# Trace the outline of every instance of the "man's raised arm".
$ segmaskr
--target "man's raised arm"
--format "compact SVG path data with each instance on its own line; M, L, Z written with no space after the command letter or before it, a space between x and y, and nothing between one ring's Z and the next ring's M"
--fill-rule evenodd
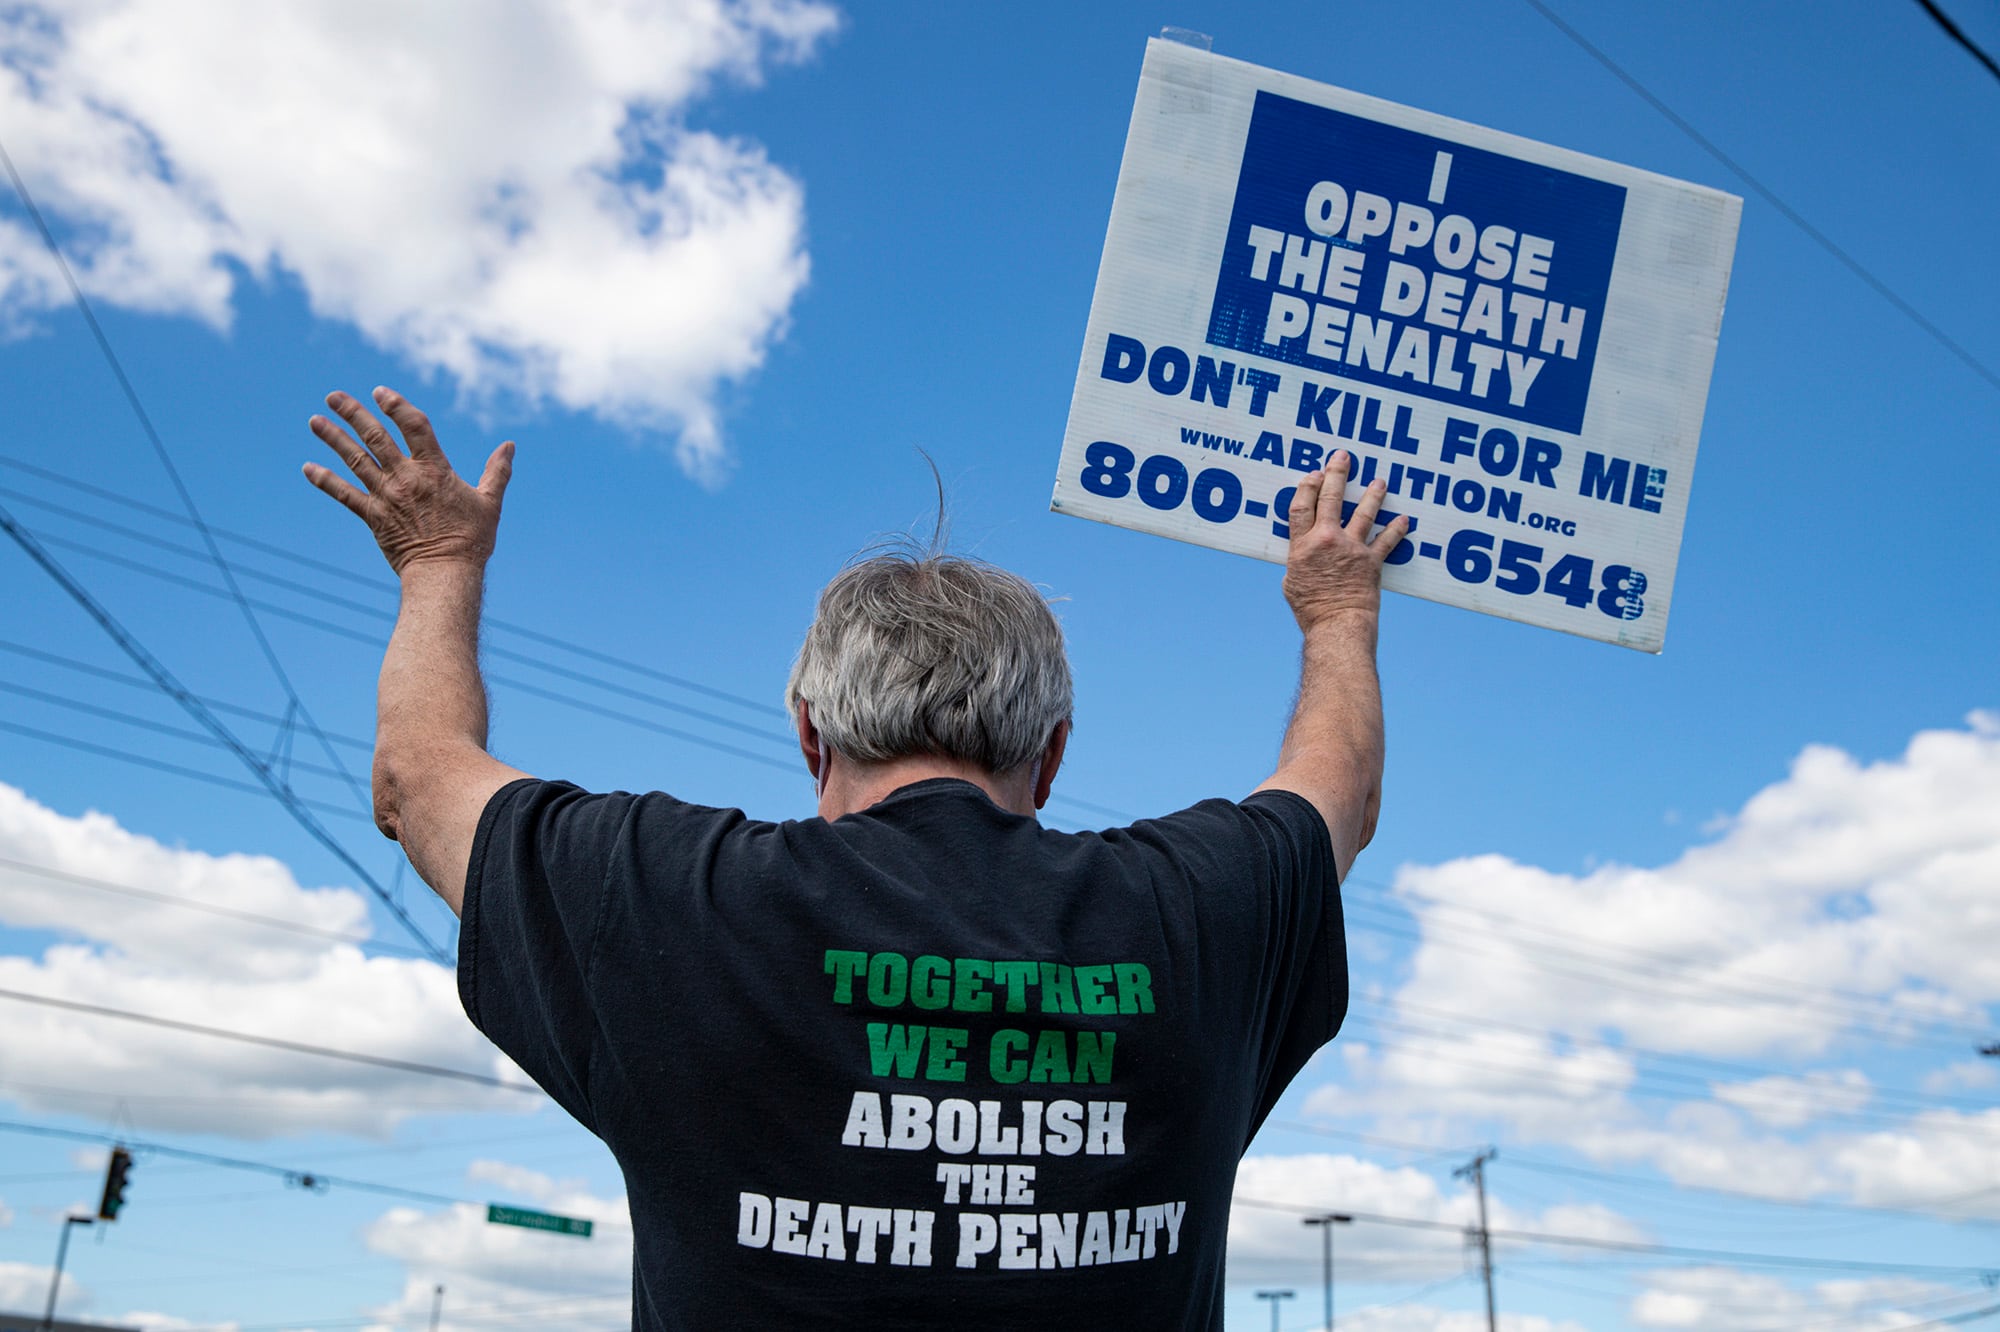
M1287 790L1306 798L1319 810L1330 832L1337 871L1344 880L1359 852L1372 837L1378 812L1384 759L1384 728L1376 659L1382 564L1407 532L1408 520L1400 515L1371 542L1369 536L1387 489L1379 478L1363 492L1349 521L1340 521L1351 455L1339 450L1325 473L1313 473L1297 486L1289 513L1289 545L1283 591L1304 636L1299 694L1274 774L1257 788Z
M383 663L379 685L377 738L373 769L375 817L383 834L401 843L412 864L455 913L460 912L472 843L481 813L496 790L524 774L487 755L487 701L476 658L484 571L494 547L504 491L511 475L514 446L510 440L495 448L475 489L455 474L424 415L397 393L377 388L374 401L402 431L408 454L358 399L336 391L326 401L353 429L361 443L324 416L312 416L309 427L345 461L363 487L358 488L317 463L304 465L306 479L366 521L402 587L399 614Z

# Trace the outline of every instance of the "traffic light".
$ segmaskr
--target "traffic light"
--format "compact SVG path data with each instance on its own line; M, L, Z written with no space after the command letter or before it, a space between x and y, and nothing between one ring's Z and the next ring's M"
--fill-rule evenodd
M115 1221L124 1203L124 1192L129 1171L133 1163L132 1155L123 1146L114 1148L108 1164L104 1189L98 1212L98 1218L106 1222Z

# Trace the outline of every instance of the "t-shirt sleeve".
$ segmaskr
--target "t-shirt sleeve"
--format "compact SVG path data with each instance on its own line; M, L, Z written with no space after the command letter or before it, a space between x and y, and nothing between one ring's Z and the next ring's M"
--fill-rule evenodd
M508 784L491 797L478 824L469 861L461 924L458 979L461 1000L470 1020L580 1122L596 1131L590 1104L591 1058L598 1045L598 1026L589 995L591 965L607 895L607 871L639 798L625 793L590 794L571 784L526 778Z
M1240 803L1261 848L1268 909L1264 939L1265 1005L1259 1032L1259 1081L1252 1133L1313 1054L1336 1035L1348 1008L1349 986L1338 872L1325 822L1310 802L1291 792L1266 789Z

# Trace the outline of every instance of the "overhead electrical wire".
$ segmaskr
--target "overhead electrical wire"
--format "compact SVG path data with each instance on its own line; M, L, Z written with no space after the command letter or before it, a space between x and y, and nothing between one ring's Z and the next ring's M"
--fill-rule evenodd
M1706 136L1541 0L1523 0L1530 7L1650 105L1655 110L1874 291L1990 385L2000 389L2000 373L1985 364L1812 223Z
M1383 1049L1415 1053L1429 1061L1489 1071L1545 1077L1550 1073L1547 1063L1492 1055L1469 1055L1458 1052L1454 1034L1385 1019L1373 1018L1367 1020L1379 1029L1415 1034L1419 1039L1379 1039L1372 1043ZM1544 1088L1544 1094L1557 1099L1592 1093L1619 1093L1683 1103L1704 1103L1712 1098L1691 1096L1673 1087L1710 1086L1705 1079L1672 1071L1638 1068L1629 1081L1615 1076L1585 1081L1580 1078ZM1885 1113L1862 1110L1818 1109L1814 1117L1824 1122L1851 1124L1866 1128L1907 1127L1907 1119ZM1990 1119L1962 1119L1930 1123L1935 1132L1988 1139L2000 1134L2000 1115Z
M369 796L344 765L293 685L177 469L157 428L98 320L52 232L4 145L0 145L0 163L60 272L78 310L196 529L270 668L288 698L287 717L297 717L318 740L330 763L338 770L362 811L370 809ZM362 880L409 933L439 962L449 961L450 953L426 934L402 906L315 818L293 793L204 706L88 592L0 507L0 525L164 691L232 749L307 832Z
M1979 1276L1992 1269L1975 1265L1918 1264L1830 1258L1620 1240L1509 1228L1488 1228L1494 1241L1581 1248L1634 1255L1799 1270L1891 1273L1909 1275ZM1468 1232L1468 1224L1361 1211L1344 1205L1336 1208L1253 1198L1238 1194L1231 1201L1236 1204L1306 1216L1322 1215L1336 1210L1361 1222L1463 1235Z
M1690 958L1642 946L1596 939L1486 906L1453 901L1407 888L1399 889L1375 879L1349 879L1342 884L1344 889L1365 888L1383 902L1409 913L1409 902L1498 924L1512 932L1540 934L1556 944L1571 946L1584 945L1594 950L1616 954L1642 966L1686 969ZM1732 984L1762 986L1791 1000L1805 988L1872 1013L1880 1009L1883 996L1828 985L1803 986L1794 978L1737 969Z
M451 955L424 932L406 910L348 850L324 828L290 788L257 754L248 748L213 711L207 708L149 651L20 524L5 506L0 504L0 526L118 645L160 688L237 756L271 795L278 799L303 829L364 882L388 910L437 961L447 962Z
M403 1060L184 1021L130 1010L0 987L0 1000L16 1002L126 1021L211 1038L261 1046L301 1054L541 1096L543 1089L530 1082L520 1082L474 1071Z
M237 583L232 570L171 457L169 450L104 330L27 185L1 144L0 156L15 191L60 272L76 306L160 464L168 476L189 520L201 535L211 562L222 576L266 662L287 697L288 707L320 741L330 763L342 766L294 685ZM369 808L368 794L343 767L342 774L361 809Z
M1941 1211L2000 1191L2000 1185L1927 1198L1912 1199L1902 1206L1867 1204L1815 1198L1790 1199L1717 1186L1648 1177L1627 1172L1564 1165L1547 1161L1510 1145L1504 1159L1507 1168L1660 1191L1710 1194L1729 1201L1813 1212L1872 1215L1984 1227L2000 1226L2000 1218L1954 1217ZM1443 1148L1418 1142L1292 1120L1266 1120L1265 1129L1348 1140L1418 1155L1463 1159L1475 1153L1470 1147Z
M774 743L786 756L776 761L681 731L640 722L666 734L790 772L798 770L792 733L749 726L714 713L488 642L481 651L488 658L513 661L625 697L675 711ZM484 626L644 677L740 706L768 718L787 721L782 709L612 654L587 648L500 617L487 615ZM170 522L187 525L186 517L33 463L0 454L0 465ZM216 535L285 561L338 577L344 586L365 588L388 600L396 596L395 586L226 529L214 528ZM129 526L62 506L32 493L0 486L0 493L125 537L198 560L200 553ZM241 575L384 622L393 622L394 612L251 567L239 566ZM223 595L219 589L79 543L39 533L45 541L213 596ZM618 720L634 721L632 714L589 704L512 678L487 672L489 682ZM282 607L252 599L258 610L375 646L384 640ZM1129 823L1136 817L1124 810L1058 791L1051 800Z
M2000 67L1990 55L1982 49L1932 0L1915 0L1946 34L1985 67L1996 79L2000 79Z
M750 710L783 721L786 715L777 706L667 672L657 667L584 646L489 613L481 619L485 629L506 632L650 679ZM212 529L218 537L337 578L345 585L363 587L389 598L397 595L397 586L384 580L356 574L354 570L309 557L291 549L219 527ZM168 510L24 460L0 455L0 466L11 468L173 523L187 525L189 520ZM126 534L137 535L136 529L125 528Z
M213 735L167 724L88 701L0 680L0 691L52 706L193 743L225 748ZM326 766L287 756L281 759L274 755L269 761L282 764L285 770L282 776L287 781L295 770L336 779L342 774Z
M1785 1199L1722 1186L1651 1178L1629 1173L1550 1162L1509 1147L1505 1160L1508 1167L1553 1176L1587 1179L1631 1187L1710 1194L1733 1201L1810 1211L1868 1214L1985 1227L2000 1226L2000 1218L1944 1216L1938 1211L2000 1192L2000 1185L1912 1201L1902 1206L1860 1203L1829 1199Z
M1538 970L1598 985L1700 1005L1737 1008L1748 1002L1791 1010L1818 1011L1855 1033L1898 1044L1921 1044L1961 1053L1967 1040L1924 1034L1924 1028L1942 1025L1936 1016L1911 1013L1909 1026L1892 1027L1883 1023L1879 1001L1874 1011L1842 1000L1836 991L1793 985L1788 992L1720 978L1699 976L1688 963L1639 966L1613 958L1592 957L1591 952L1617 947L1584 940L1569 946L1506 936L1503 931L1475 931L1427 918L1421 928L1403 918L1406 913L1365 901L1348 901L1346 918L1353 927L1460 951L1505 957L1519 951L1533 957ZM1964 1026L1967 1037L1980 1029ZM1577 970L1578 965L1605 970Z
M435 1204L452 1205L473 1201L464 1198L307 1169L300 1169L202 1151L188 1149L107 1132L69 1129L14 1120L0 1120L0 1131L109 1146L121 1146L138 1153L272 1175L295 1184L307 1181Z
M1780 1078L1810 1084L1810 1075L1772 1066L1664 1050L1631 1043L1616 1043L1596 1037L1562 1032L1562 1039L1574 1047L1636 1057L1696 1070L1683 1076L1702 1078L1738 1077L1753 1080ZM1352 1003L1370 1012L1362 1020L1373 1021L1376 1010L1388 1014L1387 1020L1419 1032L1456 1040L1455 1034L1408 1021L1411 1016L1479 1029L1545 1039L1552 1034L1548 1029L1504 1019L1434 1007L1401 998L1386 1002L1364 995L1355 997ZM1863 1088L1870 1099L1896 1102L1909 1109L1956 1109L1986 1111L1995 1108L1988 1099L1919 1091L1872 1083ZM1804 1089L1797 1099L1805 1105L1817 1104ZM1825 1088L1830 1094L1846 1090L1836 1085Z
M228 789L259 796L269 794L263 786L157 759L149 756L0 719L0 729L29 738L105 757ZM369 818L345 806L336 806L304 796L294 796L299 805L336 817L360 821L373 822Z
M21 643L0 639L0 652L26 657L64 669L153 693L157 686L147 678L118 671ZM197 695L203 703L215 711L281 727L285 720L278 715L205 695ZM330 742L371 753L374 746L368 741L328 730L327 735Z
M180 894L163 893L80 874L57 868L0 856L0 867L91 889L186 910L205 913L304 936L423 956L422 950L374 939L368 935L325 929L282 918L262 915Z

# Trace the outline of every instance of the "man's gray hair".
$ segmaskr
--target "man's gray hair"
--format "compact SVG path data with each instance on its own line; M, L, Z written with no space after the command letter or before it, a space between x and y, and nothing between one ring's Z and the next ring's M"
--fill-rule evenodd
M827 585L788 682L784 705L796 726L800 699L810 702L813 723L827 746L856 761L877 762L919 755L940 755L967 761L995 774L1016 769L1040 756L1055 726L1071 717L1074 693L1061 630L1044 597L1027 580L983 561L914 547L874 554L849 565Z

